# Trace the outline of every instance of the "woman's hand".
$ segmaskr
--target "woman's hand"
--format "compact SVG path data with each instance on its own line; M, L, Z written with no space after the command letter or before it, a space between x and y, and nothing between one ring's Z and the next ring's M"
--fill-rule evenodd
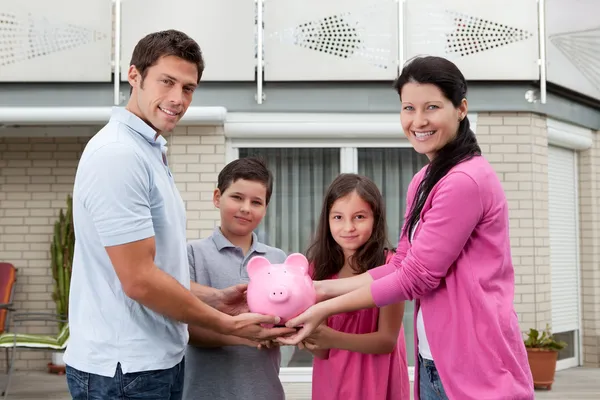
M320 307L320 303L317 303L296 317L290 320L286 323L286 327L301 327L296 333L277 338L280 343L287 345L296 345L304 340L318 328L324 321L327 317L324 308Z
M319 281L312 281L317 295L317 303L325 301L336 297L341 296L356 290L362 287L367 286L374 280L369 273L366 272L361 274L346 278L330 279Z
M313 281L313 285L316 293L316 301L317 303L328 299L327 292L327 285L329 281L330 280L324 280L322 281Z

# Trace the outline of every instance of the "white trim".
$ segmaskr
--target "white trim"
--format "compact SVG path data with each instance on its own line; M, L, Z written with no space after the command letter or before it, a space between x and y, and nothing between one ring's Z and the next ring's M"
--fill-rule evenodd
M257 89L256 98L257 104L263 104L263 46L263 37L264 33L263 28L263 0L255 0L257 12L256 13L256 25L257 60L256 64L257 84Z
M546 104L547 90L547 71L546 48L546 33L545 24L546 20L545 11L545 0L538 0L538 25L539 47L539 59L538 59L540 78L540 100L541 104Z
M592 130L571 124L551 118L547 118L548 144L573 150L585 150L591 148L593 143L593 135Z
M580 209L579 204L580 200L579 183L579 153L575 151L574 160L574 175L576 179L575 190L575 214L576 216L575 221L577 238L576 243L576 248L577 282L577 286L579 290L578 299L578 328L575 337L576 344L575 353L575 360L576 366L582 365L583 355L583 310L582 299L583 295L582 288L581 254Z
M398 30L398 76L402 71L405 60L404 48L405 34L405 0L397 0L398 4L398 19L399 23Z
M84 125L103 125L108 122L113 107L0 107L0 126L3 125L9 126L14 125L59 125L63 126ZM224 107L189 107L186 113L177 126L194 125L223 125L226 119L227 111Z
M400 121L399 113L388 113L384 114L378 113L229 113L224 128L225 136L230 138L275 139L279 140L283 138L290 139L295 138L299 139L344 138L356 138L360 139L367 138L394 138L403 136Z
M259 139L322 139L323 137L341 139L355 139L368 141L379 139L406 140L401 126L399 113L228 113L224 128L225 137L240 139L246 138ZM468 114L473 129L475 132L477 120L477 113Z
M358 170L358 152L356 147L342 147L340 150L340 173L356 173Z
M114 36L114 59L113 63L114 83L114 97L113 101L114 105L119 105L121 100L120 85L121 78L120 76L121 64L120 66L121 40L121 0L113 0L114 6L115 21Z
M273 123L277 122L292 123L321 122L328 122L332 123L341 122L367 122L371 123L384 122L395 122L400 123L400 118L399 113L307 113L285 112L278 113L272 112L252 112L248 113L242 112L229 112L227 118L227 123Z
M556 366L556 371L559 371L579 366L579 362L578 362L577 358L567 358L569 359L558 360Z
M581 363L583 351L583 327L582 323L583 319L582 310L582 293L580 289L578 296L578 325L569 331L573 331L574 339L574 355L573 357L557 361L556 371L558 371L579 366L583 364ZM575 230L577 235L576 246L577 283L577 287L581 289L581 248L580 243L581 237L580 233L579 202L579 180L577 179L575 187L575 216ZM574 166L573 164L575 178L579 176L578 163L578 159L579 155L577 151L574 151Z
M232 141L228 139L226 139L225 144L225 152L226 164L227 164L239 158L239 149L238 147L234 147Z
M308 139L303 140L294 138L288 139L284 137L275 137L273 138L262 138L258 139L250 138L239 139L235 138L228 138L233 148L346 148L350 147L359 148L388 147L411 148L410 143L404 137L400 137L393 139L382 140L365 138L366 139L359 139L345 140L341 138L332 137Z
M279 375L280 381L283 383L298 383L302 382L311 383L312 381L312 367L281 367Z
M283 383L312 383L312 377L313 367L281 367L279 375L280 381ZM411 383L414 382L414 367L409 365L408 370L409 380Z
M233 138L243 138L247 137L258 138L280 138L284 137L289 138L322 138L323 136L343 138L386 138L403 136L400 123L386 122L371 123L365 122L311 122L287 121L285 122L259 122L255 123L247 122L234 123L228 122L225 123L225 136Z
M574 191L574 212L575 216L574 221L574 229L576 237L575 244L576 288L578 288L577 299L578 314L576 323L562 327L560 333L573 332L573 357L557 361L556 369L557 371L579 366L581 365L583 350L582 302L581 281L581 247L580 243L581 237L580 229L579 190L579 177L578 163L579 155L577 149L571 148L573 142L577 142L577 138L584 137L588 133L586 129L581 128L555 120L548 119L547 123L549 136L549 145L552 148L562 148L573 155L572 171L575 178ZM559 144L553 143L550 132L559 132L552 135L553 138L559 137L566 138ZM565 144L570 144L569 148Z
M469 120L471 130L476 134L477 125L478 117L478 113L468 113L467 116Z

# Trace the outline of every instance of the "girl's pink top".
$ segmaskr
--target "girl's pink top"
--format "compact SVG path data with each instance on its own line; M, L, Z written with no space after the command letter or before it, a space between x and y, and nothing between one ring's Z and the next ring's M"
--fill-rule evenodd
M326 361L315 357L313 362L312 395L312 400L410 400L410 389L404 331L401 326L396 346L390 354L366 354L344 350L334 349L329 349L329 357ZM376 332L378 328L379 308L373 308L335 315L327 319L327 325L333 329L342 332L356 334L365 334Z
M415 327L418 310L421 307L429 346L446 393L450 399L496 399L525 400L534 399L533 383L526 351L513 304L514 294L514 270L511 257L507 201L501 184L491 165L480 155L456 166L436 184L426 201L411 243L402 235L395 255L388 264L368 271L375 281L371 284L371 293L376 304L380 307L400 301L417 299L415 306ZM415 192L425 174L425 166L410 183L407 195L407 218ZM415 399L419 399L418 368L415 368ZM419 351L415 333L415 354Z

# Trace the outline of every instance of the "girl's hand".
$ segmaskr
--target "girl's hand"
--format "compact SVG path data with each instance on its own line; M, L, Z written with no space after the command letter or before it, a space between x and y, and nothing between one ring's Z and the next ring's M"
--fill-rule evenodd
M277 338L277 341L285 345L297 345L304 340L318 328L323 323L327 316L318 303L312 306L298 316L290 320L286 324L287 327L301 327L296 333Z
M335 331L329 327L324 323L321 324L302 342L307 349L312 350L326 350L330 349L334 347L334 337Z

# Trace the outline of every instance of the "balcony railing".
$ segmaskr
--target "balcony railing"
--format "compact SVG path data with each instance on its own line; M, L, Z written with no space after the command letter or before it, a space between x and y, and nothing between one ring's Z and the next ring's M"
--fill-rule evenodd
M182 30L198 41L205 55L206 67L203 81L254 81L257 86L257 103L262 101L262 82L279 81L389 81L395 78L401 65L412 57L423 54L439 55L451 59L460 67L468 80L501 81L535 81L540 83L542 103L545 97L545 85L547 81L600 100L600 2L593 0L566 1L562 0L205 0L178 0L172 4L156 0L25 0L3 2L0 6L0 82L115 82L115 103L119 103L119 85L124 81L133 48L139 39L149 32L172 28Z

